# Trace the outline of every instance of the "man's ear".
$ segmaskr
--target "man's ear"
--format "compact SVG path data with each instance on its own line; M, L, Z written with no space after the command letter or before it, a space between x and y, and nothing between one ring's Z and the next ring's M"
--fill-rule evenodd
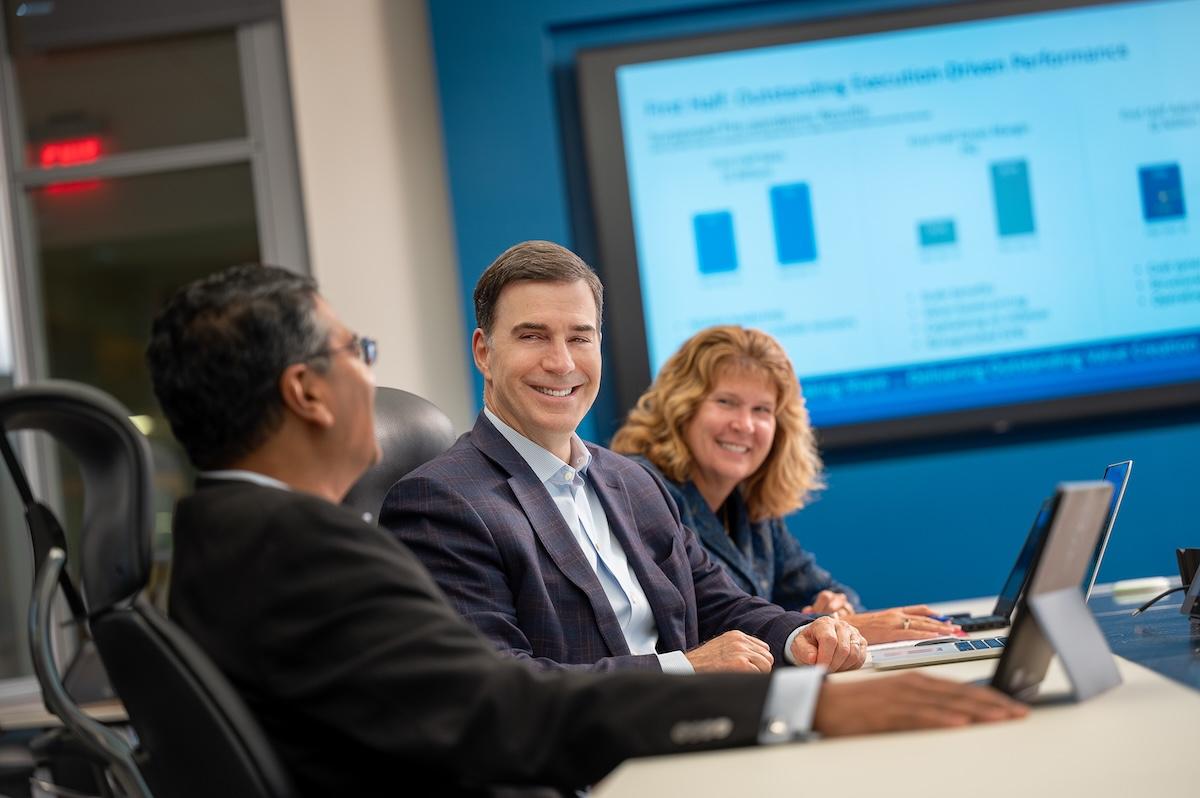
M486 381L490 380L490 369L488 363L488 356L490 353L490 349L486 335L482 329L477 327L474 331L472 339L472 349L474 361L476 366L483 376Z
M325 428L331 427L334 422L334 415L328 401L329 384L323 375L304 362L290 365L284 370L279 379L279 390L285 408L303 421Z

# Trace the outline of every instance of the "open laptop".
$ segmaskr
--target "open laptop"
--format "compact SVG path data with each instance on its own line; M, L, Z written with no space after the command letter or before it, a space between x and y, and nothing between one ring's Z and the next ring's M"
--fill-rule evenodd
M1085 574L1083 589L1085 601L1089 598L1097 578L1105 551L1108 544L1133 466L1132 459L1108 465L1102 478L1113 485L1113 493L1106 522Z
M1028 582L1031 564L1049 525L1050 500L1046 500L1041 506L1014 565L990 615L984 616L972 616L968 613L952 613L946 616L968 633L1007 627L1010 623L1013 611ZM1105 525L1098 543L1085 572L1086 576L1082 586L1085 600L1089 597L1097 577L1102 559L1112 532L1132 469L1133 460L1126 460L1107 466L1102 478L1113 485L1113 492Z
M1049 528L1054 506L1053 499L1046 499L1041 505L991 614L984 616L972 616L968 613L951 613L947 617L966 632L974 632L1007 627L1010 623L1011 617L1027 581L1031 564Z
M1095 552L1102 554L1119 503L1117 485L1107 479L1093 482L1067 483L1060 485L1054 496L1043 504L1022 553L1032 546L1032 551L1020 577L1022 589L1026 586L1050 540L1055 536L1082 539L1088 542L1087 551L1092 552L1091 561L1086 564L1077 546L1069 547L1072 556L1078 557L1082 574L1082 589L1089 590L1095 576L1087 569L1098 570L1099 562ZM877 671L947 662L1000 656L1007 644L1006 636L969 640L925 640L910 647L871 651L871 661ZM1058 543L1058 550L1066 545Z

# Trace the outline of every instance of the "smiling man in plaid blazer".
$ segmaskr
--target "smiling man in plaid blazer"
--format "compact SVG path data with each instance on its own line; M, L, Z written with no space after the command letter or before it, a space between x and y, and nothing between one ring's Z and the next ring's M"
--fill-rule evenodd
M727 670L768 671L781 664L821 665L833 671L860 667L865 657L865 642L855 629L843 622L784 610L740 590L709 557L693 533L684 526L663 485L627 458L582 441L574 431L592 404L599 386L602 288L593 271L573 253L552 243L533 241L514 246L500 256L481 277L474 293L478 326L472 339L475 362L485 379L485 407L474 428L443 455L398 482L386 498L380 520L422 559L456 608L501 649L545 668L645 668L675 672Z

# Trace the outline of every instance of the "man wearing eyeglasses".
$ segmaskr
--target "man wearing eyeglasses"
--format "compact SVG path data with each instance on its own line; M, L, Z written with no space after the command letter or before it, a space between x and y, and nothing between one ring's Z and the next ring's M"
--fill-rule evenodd
M286 484L338 503L359 475L379 460L381 454L373 426L375 383L372 367L377 357L377 345L373 339L361 337L345 327L322 297L314 294L312 311L313 335L325 335L330 343L310 351L284 368L277 382L281 395L265 415L278 420L279 426L274 438L284 445L259 447L238 460L236 469L211 467L222 460L203 456L196 463L201 481L224 480L256 481L262 473L287 473ZM246 384L247 391L213 401L213 406L230 398L229 429L236 430L258 414L247 412L246 403L259 401L262 395ZM323 458L299 459L289 456L291 439L299 439L323 454ZM345 460L347 474L337 480L324 463ZM258 435L247 429L246 445L256 442Z

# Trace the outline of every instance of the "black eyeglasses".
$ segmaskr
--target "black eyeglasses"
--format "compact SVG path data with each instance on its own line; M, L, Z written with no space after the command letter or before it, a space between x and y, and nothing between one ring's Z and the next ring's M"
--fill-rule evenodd
M351 352L360 358L367 366L371 366L377 361L378 347L376 339L354 335L350 341L343 345L322 350L311 354L308 359L335 354L344 351Z

